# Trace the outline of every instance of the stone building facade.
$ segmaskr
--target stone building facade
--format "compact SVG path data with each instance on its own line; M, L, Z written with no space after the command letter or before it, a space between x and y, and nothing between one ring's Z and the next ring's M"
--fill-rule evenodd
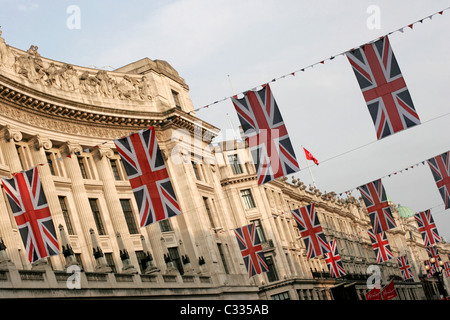
M325 194L294 179L283 178L258 187L255 170L243 141L228 141L212 146L211 140L219 134L219 129L196 118L187 84L167 62L145 58L113 71L106 71L76 66L41 57L36 46L24 51L8 46L0 35L0 178L10 178L15 173L37 166L61 246L61 254L30 264L3 189L0 196L0 297L141 297L159 299L336 299L344 287L358 299L363 299L367 289L367 268L377 263L367 233L369 221L362 202L352 197L341 199L332 193ZM182 215L142 228L138 227L139 213L132 191L113 140L152 126L154 127L181 210ZM328 240L337 239L347 276L338 280L330 278L323 258L307 259L304 245L290 211L315 201ZM270 271L249 279L239 249L233 229L252 222L256 223ZM398 227L387 233L395 256L407 253L413 261L415 275L419 275L426 252L411 221L399 216L392 203ZM414 281L402 281L397 263L393 261L380 265L383 285L393 278L401 299L426 299L422 283L417 276ZM440 245L442 256L448 256L449 246L445 243Z

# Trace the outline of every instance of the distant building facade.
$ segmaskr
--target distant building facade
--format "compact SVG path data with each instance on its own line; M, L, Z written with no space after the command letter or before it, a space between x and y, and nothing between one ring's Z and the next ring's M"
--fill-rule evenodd
M212 146L210 141L220 133L218 129L196 117L187 84L166 61L143 59L113 71L106 71L75 66L41 57L34 45L27 52L8 46L0 36L0 177L9 179L14 173L34 167L38 168L61 247L61 254L30 264L15 221L3 189L0 198L0 293L2 297L134 297L160 299L298 299L302 300L333 299L363 299L368 290L368 267L377 264L367 231L370 222L363 203L352 196L342 200L332 193L324 194L313 188L307 188L300 180L283 178L258 187L254 166L243 141L228 141ZM158 141L182 211L181 215L143 228L139 228L139 212L121 160L112 140L151 126L156 128ZM396 261L392 260L379 265L382 285L393 279L400 299L427 299L439 294L436 281L422 278L427 255L413 218L400 216L392 203L398 227L387 233L395 257L407 253L413 266L414 280L403 281ZM305 247L290 211L315 201L320 220L328 240L336 239L347 275L340 279L331 279L323 258L306 259ZM269 268L268 272L249 279L233 230L248 223L255 223ZM443 260L447 262L450 249L446 242L438 245Z

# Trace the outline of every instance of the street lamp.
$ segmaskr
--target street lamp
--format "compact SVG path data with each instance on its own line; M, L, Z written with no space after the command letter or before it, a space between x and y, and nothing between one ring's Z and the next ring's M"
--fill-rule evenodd
M439 285L439 290L440 292L442 287L442 293L445 301L447 298L446 290L441 280L441 276L443 269L444 262L441 260L440 259L438 263L436 263L436 260L433 256L430 260L431 264L435 264L436 265L435 272L433 275L436 275ZM425 269L428 271L430 268L430 266L426 264Z

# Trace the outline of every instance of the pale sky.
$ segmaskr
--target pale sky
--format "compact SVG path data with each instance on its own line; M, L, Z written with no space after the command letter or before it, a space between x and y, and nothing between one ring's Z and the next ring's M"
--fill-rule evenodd
M5 40L10 45L26 51L31 44L38 45L41 56L81 66L114 69L143 58L167 60L190 85L190 95L196 109L238 93L257 87L274 79L361 45L450 6L450 0L344 1L261 0L255 1L232 0L112 1L35 1L1 0L0 5L0 22ZM308 164L318 188L322 191L342 193L450 150L450 108L446 95L449 85L450 57L450 10L404 30L390 35L390 42L422 124L378 141L366 105L347 58L341 56L270 84L285 122L302 171L293 175L308 185L312 183ZM444 207L427 163L383 179L384 188L394 203L409 207L416 212L431 208L439 232L450 242L450 210L444 211ZM230 121L236 130L239 124L231 99L196 112L198 117L221 129L223 133L218 139L232 139ZM79 8L79 28L69 28L67 23L74 11L66 12L71 5ZM379 8L379 28L368 28L373 13L367 11L370 5ZM305 160L301 145L306 147L320 162L319 167ZM352 195L359 197L359 191L353 190Z

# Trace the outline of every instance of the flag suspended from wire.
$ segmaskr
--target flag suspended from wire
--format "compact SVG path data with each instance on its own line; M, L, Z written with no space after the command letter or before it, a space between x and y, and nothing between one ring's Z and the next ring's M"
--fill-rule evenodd
M440 257L438 252L438 248L436 246L432 246L430 247L426 247L427 252L430 259L433 258L434 258L436 262L434 263L438 264L440 260Z
M420 120L413 103L408 89L402 75L394 54L390 45L388 35L376 41L365 45L352 51L347 52L347 57L352 67L360 87L376 130L377 139L381 139L385 137L413 126L420 124Z
M445 205L445 209L450 208L450 150L442 154L435 157L427 160L428 163L440 194L443 200Z
M379 264L394 258L385 232L383 232L376 234L371 230L367 230L368 234L371 240L373 249L375 253L377 259L377 263Z
M388 230L396 227L396 224L391 212L391 211L383 185L381 179L379 179L365 185L358 187L367 209L371 222L373 233L377 234Z
M415 214L415 219L417 223L423 239L425 247L429 247L441 241L441 237L439 235L438 231L431 213L430 209Z
M231 99L235 108L251 153L256 168L258 179L258 186L280 177L297 172L300 170L286 127L269 85L264 85L263 88L257 91L248 91L244 93L244 98L238 99L236 95Z
M335 239L332 240L334 241L329 242L328 245L328 252L324 253L324 257L325 261L327 264L330 274L332 278L338 278L342 277L346 275L346 272L344 268L338 251L337 244Z
M13 178L9 179L2 179L2 183L13 214L26 251L28 259L31 263L50 256L58 255L60 251L55 229L47 201L42 186L37 167L32 168L32 169L15 174Z
M381 292L383 297L383 300L389 300L394 298L397 297L397 294L394 283L394 279L392 279L389 283L389 284L384 287Z
M414 277L411 269L411 265L409 263L407 255L405 253L405 255L398 257L397 258L400 270L402 275L402 278L405 282L408 278L409 279Z
M329 246L322 228L317 214L315 210L315 205L313 202L312 204L296 209L292 211L293 216L296 221L301 235L307 249L307 258L308 260L317 256L320 256L325 253L329 252Z
M164 161L163 156L160 150L157 142L155 129L151 127L123 138L114 140L118 152L121 158L136 200L138 206L140 219L140 226L145 227L151 224L180 214L181 212Z
M261 273L269 271L268 267L263 251L260 238L256 230L255 224L254 223L236 229L234 230L242 256L248 272L249 278Z

